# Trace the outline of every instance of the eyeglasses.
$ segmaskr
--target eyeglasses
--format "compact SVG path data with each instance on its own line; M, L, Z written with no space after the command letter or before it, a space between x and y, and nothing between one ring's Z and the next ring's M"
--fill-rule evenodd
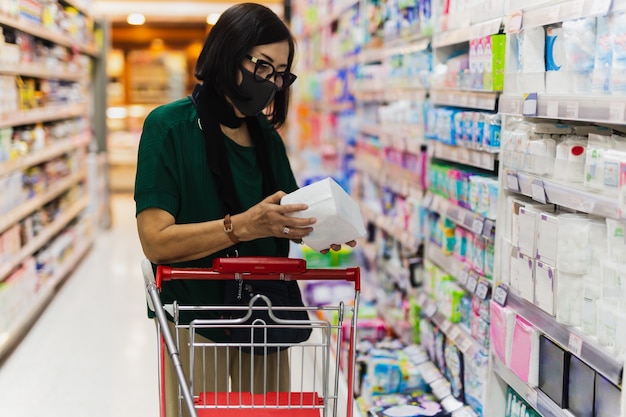
M274 79L273 81L279 90L287 89L298 77L294 74L286 71L278 72L272 64L264 60L256 58L246 54L246 58L255 64L254 75L260 81Z

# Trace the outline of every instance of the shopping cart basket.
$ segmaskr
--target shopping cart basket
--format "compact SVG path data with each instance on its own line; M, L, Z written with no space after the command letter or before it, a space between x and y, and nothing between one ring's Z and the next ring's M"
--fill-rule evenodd
M268 416L337 417L339 409L341 378L348 382L344 394L347 402L344 416L351 417L353 413L353 393L355 365L355 346L360 287L360 271L358 267L345 268L307 269L304 260L285 258L255 257L220 258L212 268L177 268L158 266L155 278L150 260L143 260L142 267L150 306L156 314L158 336L160 412L165 417L165 385L164 380L165 350L169 353L178 381L178 413L181 417L185 411L190 417L220 416ZM160 299L160 292L163 282L173 280L342 280L354 283L354 300L339 301L336 305L308 307L297 307L307 311L310 320L302 321L281 320L273 314L283 309L297 309L292 307L273 306L267 297L255 296L247 306L193 306L177 304L163 305ZM220 384L229 388L207 391L206 386L194 386L194 373L201 372L201 380L206 381L208 377L214 378L217 386L217 378L230 379L229 375L209 375L225 357L216 355L216 348L228 348L226 355L227 361L251 361L250 379L259 378L253 373L260 372L262 379L267 377L270 352L287 352L288 364L291 375L297 375L300 368L299 377L292 376L289 381L290 388L287 392L275 391L264 382L262 392L241 392L232 383ZM234 325L249 328L251 333L280 326L311 327L311 335L307 341L299 343L281 343L253 340L242 342L214 342L197 336L198 331L205 329L232 329ZM187 324L180 320L181 312L220 312L226 309L250 311L264 309L275 322L257 321L251 324L242 319L194 319ZM188 349L189 363L184 369L180 356L181 349ZM189 342L181 346L179 334L184 330L189 332ZM262 348L262 355L245 355L241 351ZM166 312L173 318L174 334L170 329ZM252 356L266 366L254 367ZM343 326L343 321L350 319L350 327ZM340 363L342 356L348 359ZM278 376L281 370L274 370Z

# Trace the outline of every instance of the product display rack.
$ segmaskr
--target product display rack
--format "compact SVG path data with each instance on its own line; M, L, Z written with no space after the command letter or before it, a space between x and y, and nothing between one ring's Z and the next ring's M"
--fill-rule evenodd
M49 168L49 182L28 197L14 196L23 203L4 209L0 218L0 236L4 249L0 271L0 316L0 359L18 343L55 294L57 288L76 266L88 251L94 239L91 184L102 181L97 171L91 172L88 151L97 139L88 127L100 116L94 113L93 97L89 92L94 82L93 68L99 64L101 45L95 23L84 11L90 6L64 1L58 4L41 5L41 16L32 11L19 11L7 3L7 9L0 8L0 30L28 38L28 42L43 42L53 48L70 50L74 61L64 61L55 54L55 62L46 56L32 55L35 51L23 45L21 50L14 44L0 43L0 76L31 79L62 85L73 85L73 92L80 91L80 95L64 96L59 92L47 102L42 102L35 105L18 103L19 95L15 95L16 102L0 111L0 129L11 131L18 129L26 133L36 126L55 126L65 124L64 132L46 133L44 146L41 141L26 152L16 152L11 148L11 137L4 137L4 148L12 153L0 153L0 179L19 178L20 173ZM57 26L59 16L54 14L62 10L70 16L62 18L66 27L77 31L69 33ZM48 217L33 233L30 227ZM39 272L32 267L37 256ZM3 90L2 95L8 99L9 93Z
M366 48L346 59L346 65L361 64L363 72L353 80L351 91L356 115L364 109L365 118L357 119L357 145L352 166L358 178L365 178L385 195L411 196L411 202L420 201L421 209L444 217L456 226L474 234L495 246L493 276L480 273L459 258L442 251L441 243L414 229L415 225L399 222L395 211L371 199L371 188L363 197L356 188L364 219L379 231L373 242L365 245L366 258L378 268L383 283L390 279L406 282L409 271L403 263L380 261L381 247L388 247L392 239L401 250L423 249L423 258L449 276L471 296L495 304L499 302L518 317L525 319L541 337L554 343L567 357L576 358L621 392L624 359L578 327L566 325L541 309L516 289L508 287L509 248L503 239L504 230L511 227L505 210L507 196L556 207L558 213L576 212L623 222L625 206L620 201L621 195L603 194L566 181L530 172L509 165L510 157L503 148L447 143L438 139L424 138L428 126L407 124L400 115L376 124L381 113L367 112L368 108L387 105L411 97L422 97L432 107L496 113L502 118L502 133L509 132L517 119L566 124L573 123L579 127L594 125L613 130L624 136L626 117L626 103L623 95L588 93L546 93L540 83L529 82L515 69L517 49L512 47L517 32L589 17L602 16L626 10L624 0L606 1L577 0L491 1L472 2L471 9L444 9L443 2L433 2L434 30L431 37L415 34L399 39L385 39L380 42L384 47ZM495 355L493 345L488 349L470 334L469 330L444 316L436 300L419 288L413 288L407 295L419 307L418 311L468 355L481 351L490 355L487 390L482 416L516 416L509 405L511 388L544 416L576 416L564 403L560 405L534 383L527 383ZM455 203L446 195L428 188L428 171L398 170L387 159L390 154L407 152L409 148L425 150L427 163L448 163L480 169L498 179L497 221ZM446 58L466 49L474 40L496 34L506 38L506 55L502 91L485 91L472 87L467 79L469 71L457 77L458 85L450 85L451 78L442 76L441 66ZM371 76L368 65L387 64L404 51L417 51L432 47L433 69L430 85L424 85L417 73L402 80L389 76ZM398 323L398 314L380 313L398 333L408 328ZM620 406L610 402L611 410L603 415L618 416ZM544 82L545 74L528 74L531 80ZM360 8L365 9L370 3L360 2ZM521 81L523 88L514 89Z

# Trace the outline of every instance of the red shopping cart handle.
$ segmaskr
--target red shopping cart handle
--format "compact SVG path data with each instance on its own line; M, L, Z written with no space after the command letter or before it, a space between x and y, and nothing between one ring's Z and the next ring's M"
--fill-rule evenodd
M275 273L294 274L306 272L306 261L303 259L279 257L268 257L248 257L218 258L213 260L213 270L221 272L246 273Z
M342 280L353 282L356 290L360 292L360 268L356 267L344 268L319 268L307 269L305 260L301 259L281 257L238 257L234 258L219 258L214 260L213 268L176 268L168 266L158 265L156 279L157 288L161 289L163 281L180 280L223 280L244 278L250 280L284 280L288 279L297 280Z

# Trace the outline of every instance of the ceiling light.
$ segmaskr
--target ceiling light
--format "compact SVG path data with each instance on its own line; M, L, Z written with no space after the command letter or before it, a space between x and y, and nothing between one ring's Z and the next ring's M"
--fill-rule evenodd
M217 22L220 16L220 14L218 13L210 13L207 17L207 23L210 25L215 25Z
M140 13L132 13L127 16L127 23L131 25L142 25L144 24L146 20L144 15Z

